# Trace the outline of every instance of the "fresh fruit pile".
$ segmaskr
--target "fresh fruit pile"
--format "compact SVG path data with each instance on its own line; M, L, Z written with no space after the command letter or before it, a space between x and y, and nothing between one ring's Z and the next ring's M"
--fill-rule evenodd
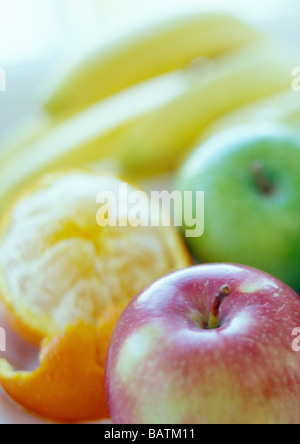
M40 367L32 372L15 371L5 358L0 361L0 382L4 390L23 407L41 416L61 421L85 421L109 418L120 423L300 423L300 355L292 350L292 330L300 326L300 276L298 272L300 260L299 206L300 194L300 138L297 128L300 118L299 97L291 91L291 73L295 63L293 57L260 31L230 15L213 13L190 15L171 20L164 20L105 48L99 48L59 70L54 82L48 86L35 127L11 146L4 147L0 155L0 211L2 219L0 237L0 297L9 323L26 341L40 348ZM173 226L98 226L97 221L97 196L101 191L117 196L122 184L134 193L141 192L139 181L149 180L162 173L172 173L174 187L185 197L187 192L205 191L205 234L201 237L183 239ZM120 222L128 201L121 196L110 208ZM149 214L148 203L144 201L139 213ZM191 253L198 262L215 264L192 266Z
M167 230L162 227L98 227L96 219L97 208L96 197L101 190L117 193L118 187L124 181L112 176L101 176L85 171L51 172L27 190L6 215L1 229L0 244L1 269L0 276L0 288L1 296L10 317L14 318L14 327L23 337L37 346L46 338L41 351L41 368L33 373L15 372L5 361L0 364L0 381L7 392L20 403L37 413L61 420L83 420L104 418L108 416L104 393L104 379L105 357L113 327L122 310L134 296L158 278L171 271L189 266L192 262L182 240L173 227ZM126 209L125 199L118 207Z
M17 196L23 187L41 174L53 169L99 163L103 159L114 159L125 174L132 176L154 175L176 170L199 136L218 119L237 109L289 89L291 84L291 71L295 63L294 59L279 49L276 44L251 27L228 15L212 14L193 15L176 20L167 21L145 30L140 34L132 35L110 47L94 52L71 66L59 71L59 80L45 101L46 117L42 112L37 120L36 129L23 140L6 149L0 159L2 184L0 192L0 213Z

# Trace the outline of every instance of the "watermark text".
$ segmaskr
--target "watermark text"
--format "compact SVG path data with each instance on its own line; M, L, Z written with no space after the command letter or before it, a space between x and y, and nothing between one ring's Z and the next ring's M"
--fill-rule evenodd
M294 352L299 352L300 350L300 327L293 329L292 334L293 338L294 336L295 338L292 342L292 348Z
M300 90L300 67L295 67L292 72L293 79L292 84L292 88L294 92L299 92Z
M202 236L204 232L204 192L199 191L195 192L189 191L182 193L179 191L167 192L169 191L152 191L150 195L143 191L133 190L125 183L120 183L118 193L111 191L101 191L97 197L97 203L101 205L96 215L97 223L100 227L125 227L129 226L134 227L168 227L172 226L185 228L185 236L189 238Z
M0 352L6 352L6 333L5 329L1 328L0 329Z

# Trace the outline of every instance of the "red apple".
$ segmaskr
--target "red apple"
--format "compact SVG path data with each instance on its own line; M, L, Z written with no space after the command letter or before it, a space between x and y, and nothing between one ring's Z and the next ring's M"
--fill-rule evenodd
M152 285L132 301L121 317L115 329L108 354L106 373L107 395L111 416L114 423L124 424L257 424L300 423L300 354L292 350L292 333L294 328L300 327L300 297L286 285L267 274L251 268L227 264L214 264L197 266L166 276Z

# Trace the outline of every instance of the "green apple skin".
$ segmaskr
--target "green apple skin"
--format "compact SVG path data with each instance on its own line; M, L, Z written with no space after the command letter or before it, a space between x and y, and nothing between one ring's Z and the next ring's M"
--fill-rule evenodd
M230 262L246 265L265 271L278 278L300 293L300 144L299 135L285 128L271 125L266 127L248 125L223 132L207 141L192 153L178 174L176 189L182 191L205 191L205 231L202 237L186 239L193 254L201 263ZM264 177L272 187L272 193L263 192L253 172L253 166L259 162L262 166ZM183 233L189 228L183 225Z

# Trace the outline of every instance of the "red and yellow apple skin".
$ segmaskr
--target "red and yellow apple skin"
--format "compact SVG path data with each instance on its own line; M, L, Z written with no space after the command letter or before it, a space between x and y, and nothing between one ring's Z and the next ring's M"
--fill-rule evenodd
M300 297L286 285L267 274L251 268L227 264L213 264L193 267L167 276L159 280L134 299L125 310L117 324L112 339L107 359L106 376L107 397L112 421L117 424L290 424L300 423L300 354L292 350L292 330L300 325ZM208 331L207 326L216 295L224 285L231 286L231 293L222 303L219 314L219 327Z

